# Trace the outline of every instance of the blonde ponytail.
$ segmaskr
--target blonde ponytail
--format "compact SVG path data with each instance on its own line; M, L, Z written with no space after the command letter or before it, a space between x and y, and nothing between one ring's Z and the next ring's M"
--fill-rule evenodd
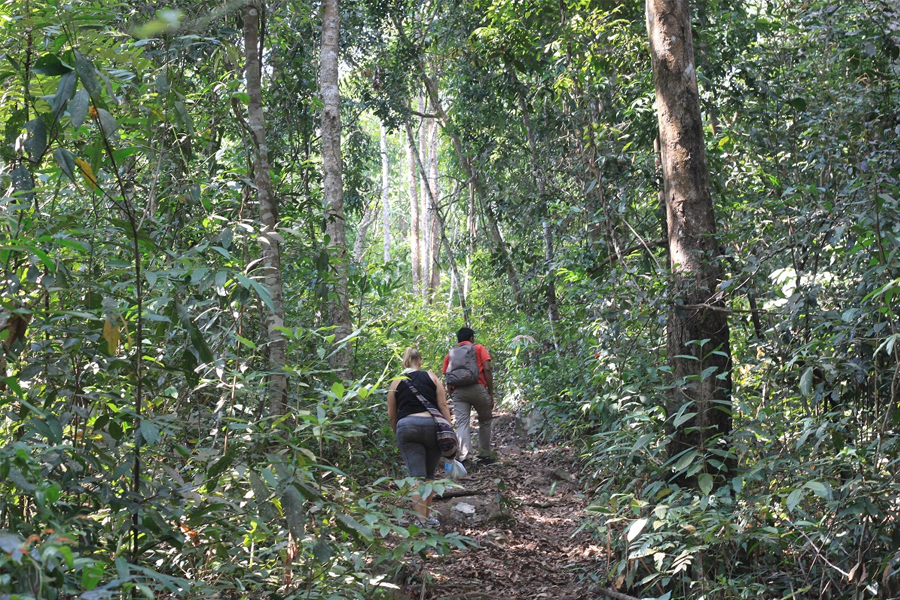
M415 348L409 347L404 351L402 358L402 365L404 369L411 369L414 367L421 367L422 361L421 354Z

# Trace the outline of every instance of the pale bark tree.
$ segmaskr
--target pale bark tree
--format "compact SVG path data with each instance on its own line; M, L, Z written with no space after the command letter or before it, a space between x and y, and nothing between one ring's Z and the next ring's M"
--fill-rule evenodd
M259 208L260 228L259 239L264 286L272 303L266 315L266 323L269 378L269 400L270 412L274 415L283 415L287 405L287 377L284 370L286 358L286 340L281 330L284 326L285 315L283 282L282 278L277 203L271 180L261 86L261 61L260 16L265 10L265 2L258 0L245 8L243 14L243 29L246 59L245 73L248 97L248 123L252 139L253 151L253 165Z
M387 130L383 122L380 127L380 147L382 166L382 183L381 190L382 204L383 238L383 258L385 263L390 263L390 167L388 151L388 145Z
M667 330L667 352L675 383L671 398L670 415L697 413L676 428L668 451L673 457L693 449L722 453L721 439L731 431L731 358L729 328L719 287L721 277L720 254L705 154L697 78L693 54L689 0L646 0L646 13L660 134L660 146L668 231L668 241L674 300L668 315Z
M352 253L354 263L358 264L362 263L363 257L368 246L368 231L375 222L377 218L378 206L368 206L365 210L362 218L357 227L357 234Z
M421 218L420 227L421 241L420 239L422 264L421 268L423 293L429 302L431 298L430 284L432 267L431 244L431 231L430 224L432 217L431 205L428 201L428 195L423 191L420 195L421 207L419 213ZM418 156L427 164L427 136L429 119L422 117L418 131L418 143L417 148ZM426 103L423 95L419 94L417 100L419 114L426 114ZM420 174L419 181L420 189L424 190L429 184L428 177Z
M467 216L467 222L468 244L466 259L466 266L465 281L463 287L465 297L469 298L470 288L470 279L472 259L474 255L476 248L477 231L476 227L475 196L474 182L469 181L468 185L469 197Z
M428 283L429 291L428 297L430 301L434 299L440 286L440 235L438 229L438 216L433 209L429 212L428 226L430 246L429 250L430 274ZM435 119L429 119L428 146L428 161L429 167L427 184L431 191L431 196L436 199L440 199L440 190L439 186L437 144L438 124Z
M339 79L339 57L340 17L338 0L322 0L322 38L320 60L320 87L323 106L321 129L323 168L323 199L327 213L326 233L329 237L329 254L334 268L333 283L333 296L329 303L329 322L335 329L336 340L340 341L352 333L348 294L348 258L344 216L341 153L341 133ZM335 366L346 375L350 360L350 348L346 345L335 357Z
M417 152L414 138L407 136L406 150L408 175L408 191L410 212L409 216L410 228L409 235L412 287L416 291L421 287L422 279L420 216L420 208L418 190L418 174L416 162Z

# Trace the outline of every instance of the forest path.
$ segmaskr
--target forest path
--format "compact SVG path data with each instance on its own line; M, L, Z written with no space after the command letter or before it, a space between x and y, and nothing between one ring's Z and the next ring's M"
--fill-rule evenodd
M513 414L499 413L494 418L493 446L500 459L493 465L474 465L468 477L460 481L466 490L477 494L438 500L434 504L444 533L455 531L474 540L477 546L428 561L426 584L414 597L436 600L499 600L552 598L558 600L581 600L599 597L596 577L602 577L607 567L605 543L592 538L589 531L581 530L588 501L578 481L577 452L573 447L560 444L533 444Z

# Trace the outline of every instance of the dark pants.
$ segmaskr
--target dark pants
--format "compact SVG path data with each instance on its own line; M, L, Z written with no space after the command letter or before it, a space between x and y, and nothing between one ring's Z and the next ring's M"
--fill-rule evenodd
M434 419L430 416L408 416L399 420L397 424L396 436L399 449L410 477L422 478L428 480L432 479L441 455L437 442L437 434Z

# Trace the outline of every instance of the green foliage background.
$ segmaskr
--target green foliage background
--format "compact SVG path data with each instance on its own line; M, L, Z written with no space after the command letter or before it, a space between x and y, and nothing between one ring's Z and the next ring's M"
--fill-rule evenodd
M338 265L327 255L319 184L318 5L294 0L271 5L265 26L266 113L282 226L292 403L286 417L267 414L264 310L271 301L260 280L238 4L6 0L0 4L1 178L0 245L3 362L0 431L0 595L39 598L177 594L182 596L372 598L389 594L381 584L408 553L464 547L468 541L404 525L404 499L417 484L404 478L385 416L383 393L405 347L417 345L434 371L462 321L446 272L433 300L411 287L402 128L421 89L421 65L438 81L449 117L440 140L442 209L457 260L466 257L466 176L448 134L456 134L484 184L476 216L480 233L495 215L523 287L524 302L513 296L495 244L482 232L470 261L472 325L493 354L503 408L521 416L537 442L560 436L582 449L584 487L595 501L583 525L616 551L607 568L583 577L645 598L900 597L894 574L898 561L898 328L893 306L900 283L900 147L900 17L889 3L695 1L694 40L732 333L734 433L718 454L667 456L667 436L690 417L691 405L666 412L665 314L671 304L654 147L657 128L642 3L593 0L566 2L344 3L344 163L349 230L380 201L379 119L390 127L392 260L385 264L375 230L360 263ZM351 271L353 378L340 381L331 364L336 342L325 317L332 272ZM560 321L549 323L544 292L552 279L560 301ZM537 142L532 157L518 100L524 95ZM722 486L710 473L732 457L739 468ZM542 219L554 232L555 257L544 260ZM698 477L699 490L673 484L684 473ZM533 165L542 167L548 187L539 192Z

